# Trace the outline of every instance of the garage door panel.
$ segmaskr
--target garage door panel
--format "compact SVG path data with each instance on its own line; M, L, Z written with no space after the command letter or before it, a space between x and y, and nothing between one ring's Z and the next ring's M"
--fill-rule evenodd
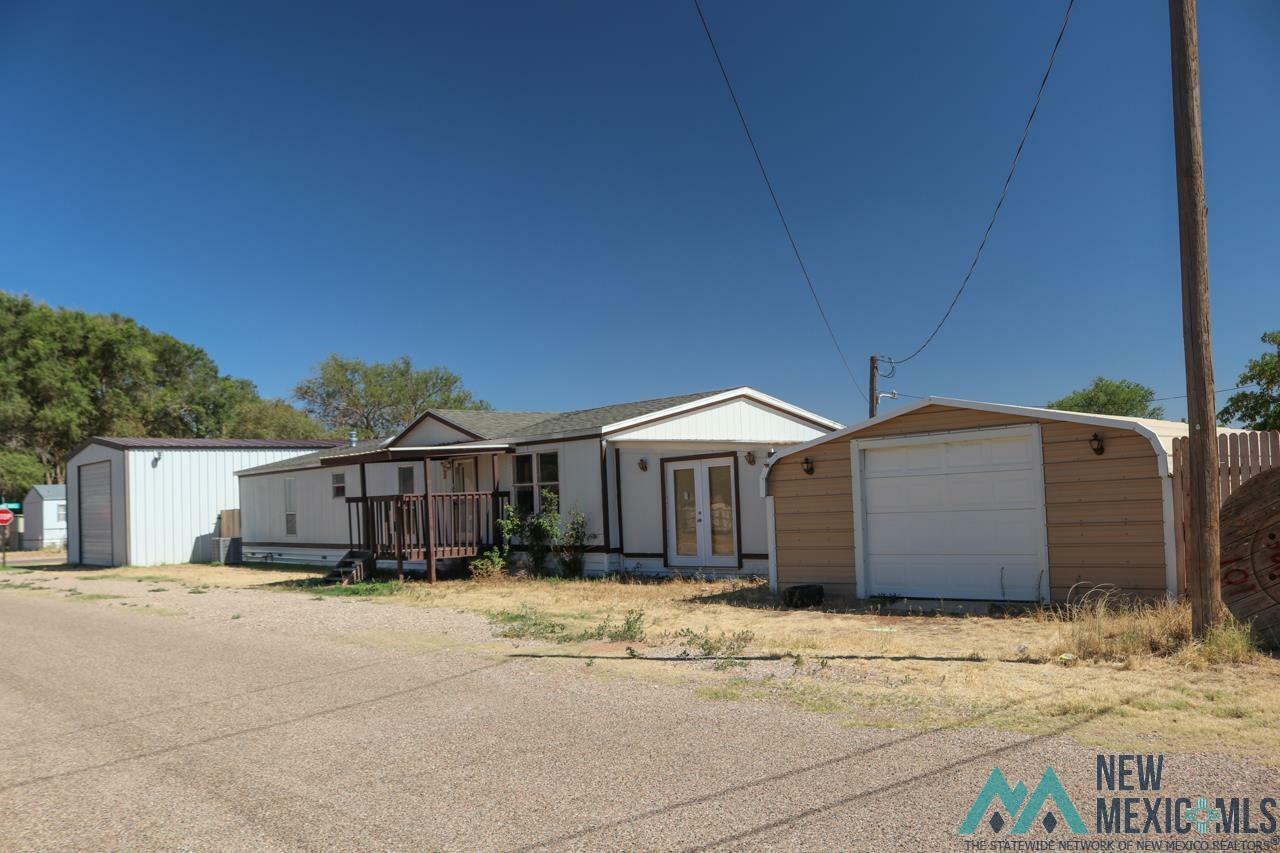
M871 514L888 512L979 509L996 507L1027 508L1039 505L1038 484L1024 471L996 471L988 473L977 472L881 478L867 481L864 496L866 511Z
M935 556L995 554L1010 555L1036 554L1039 548L1036 509L996 510L973 510L962 513L940 512L884 514L874 520L875 535L868 546L873 559L885 555L931 555Z
M111 470L109 460L96 463L81 465L78 469L78 500L80 548L80 564L102 566L113 566L112 512L111 497Z
M918 598L939 598L1029 601L1040 599L1040 567L1035 559L1011 559L1006 555L989 555L945 556L944 557L888 556L876 559L875 585L872 594L884 594Z
M1038 432L995 430L921 441L912 437L902 444L873 442L858 447L862 481L860 490L865 526L866 581L869 594L1012 600L1040 600L1046 565L1044 492L1040 474Z

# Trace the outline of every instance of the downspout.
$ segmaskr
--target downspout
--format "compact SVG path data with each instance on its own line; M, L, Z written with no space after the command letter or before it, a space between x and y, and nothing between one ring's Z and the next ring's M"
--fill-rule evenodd
M771 470L773 459L769 458L763 464L760 477L760 494L765 502L769 585L772 592L777 593L779 589L775 524L776 526L774 497L768 494L768 477Z

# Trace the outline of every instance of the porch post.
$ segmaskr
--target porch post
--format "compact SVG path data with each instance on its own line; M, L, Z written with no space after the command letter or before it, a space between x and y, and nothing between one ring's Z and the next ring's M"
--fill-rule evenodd
M490 533L492 546L496 547L500 546L501 529L498 524L499 518L499 474L498 453L490 453L491 467L491 529Z
M435 519L430 480L430 459L424 457L424 501L426 505L426 529L424 537L429 582L434 584L437 580L436 556L434 543Z
M404 533L405 503L402 496L398 496L395 501L393 518L397 573L399 580L404 581L404 570L403 566L405 539Z
M367 480L365 463L359 464L361 500L360 509L361 514L360 518L361 544L362 550L374 551L373 542L373 529L372 508L368 498Z

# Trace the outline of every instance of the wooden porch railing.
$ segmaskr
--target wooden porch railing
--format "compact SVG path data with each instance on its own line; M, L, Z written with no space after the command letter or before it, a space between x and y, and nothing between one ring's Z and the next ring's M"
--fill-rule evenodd
M426 560L432 564L439 559L465 558L478 556L502 540L497 523L509 502L509 492L457 492L457 493L388 495L347 498L350 548L368 551L378 560Z

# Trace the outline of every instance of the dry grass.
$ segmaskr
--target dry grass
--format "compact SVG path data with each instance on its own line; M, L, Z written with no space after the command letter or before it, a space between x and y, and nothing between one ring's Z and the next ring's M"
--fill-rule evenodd
M184 564L178 565L87 570L83 567L77 569L76 581L87 581L128 580L151 584L168 583L196 587L246 588L317 579L325 574L327 570L296 567L251 568L206 564Z
M1167 658L1192 667L1253 662L1261 655L1248 627L1229 616L1203 639L1193 638L1191 611L1188 602L1126 600L1110 592L1095 591L1078 602L1037 612L1037 617L1058 627L1058 641L1052 650L1056 655L1070 655L1083 660L1124 663L1145 657Z
M1280 661L1254 651L1237 625L1203 643L1190 642L1186 608L1175 605L1126 605L1111 599L1013 617L900 615L869 610L783 611L761 582L688 579L657 583L575 580L509 580L373 584L356 593L374 600L479 613L495 621L498 631L519 636L522 654L549 654L540 666L578 666L595 677L669 681L685 684L710 700L778 702L836 717L848 725L914 728L984 726L1041 734L1062 732L1083 742L1110 749L1199 750L1253 756L1280 767ZM242 588L269 585L314 593L318 571L177 566L93 573L97 577ZM727 667L695 659L712 646L738 638L750 639L731 646L746 665ZM642 623L628 629L629 640L612 640L627 622L642 610ZM378 639L378 645L426 640L398 635ZM485 654L511 650L509 646L485 644ZM1058 661L1062 653L1075 656L1069 667ZM529 627L550 625L545 638Z

